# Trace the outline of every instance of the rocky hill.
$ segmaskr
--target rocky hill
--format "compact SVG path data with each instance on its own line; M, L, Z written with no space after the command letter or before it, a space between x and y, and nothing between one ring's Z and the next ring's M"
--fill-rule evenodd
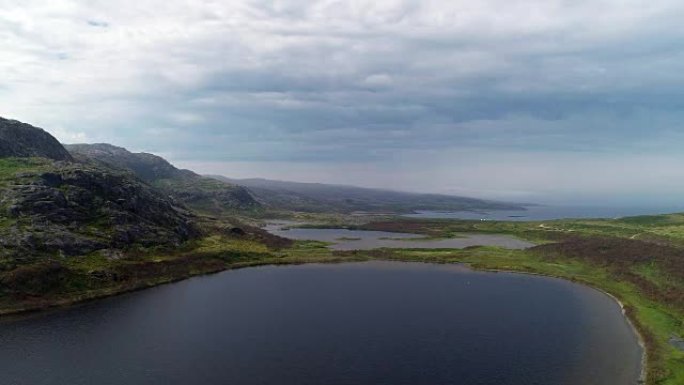
M0 271L15 264L46 257L81 255L97 252L115 256L122 250L138 247L171 246L178 245L198 234L194 215L181 204L136 178L132 173L94 163L74 160L56 140L43 130L21 123L8 123L13 127L2 132L21 132L21 141L4 140L5 150L0 158Z
M1 135L3 152L0 156L0 313L25 311L80 301L155 285L199 274L219 271L242 262L270 258L269 250L290 246L291 241L274 236L261 229L244 225L232 216L214 217L197 215L173 195L191 203L194 196L207 205L207 196L223 204L228 198L254 202L247 190L182 170L178 170L159 157L147 154L128 157L127 150L105 145L88 147L97 154L71 156L57 140L41 129L17 122L2 120L4 127ZM113 164L117 160L132 160L127 164ZM237 192L247 194L242 199Z
M233 184L211 178L201 176L189 170L178 169L161 157L146 153L133 153L123 148L107 144L77 144L65 146L76 159L91 160L108 166L131 171L140 179L181 201L193 209L214 214L239 210L251 210L259 208L259 204L246 188Z
M73 160L68 151L52 136L43 130L19 121L5 119L0 117L0 157L42 157L57 160Z

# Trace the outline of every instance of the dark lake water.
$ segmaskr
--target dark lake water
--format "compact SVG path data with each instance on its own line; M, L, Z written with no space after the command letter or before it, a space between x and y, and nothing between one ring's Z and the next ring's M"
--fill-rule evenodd
M414 214L408 214L403 216L415 218L444 218L480 220L479 219L513 221L532 221L562 219L573 218L577 219L582 218L616 218L630 216L663 214L680 212L684 212L684 207L620 207L576 206L540 206L529 206L525 211L512 210L474 211L439 212L433 211L420 211Z
M397 385L451 384L469 385L635 385L640 369L640 348L618 305L605 295L586 287L555 279L514 274L473 272L457 266L378 262L335 265L312 265L250 268L201 277L51 313L0 322L0 384L69 385L239 384L318 385L322 384Z
M533 246L534 244L508 235L490 234L461 234L458 238L438 239L425 239L423 235L404 233L340 229L323 229L291 228L283 227L289 225L298 225L294 221L268 224L265 229L273 234L292 239L301 240L313 240L334 243L329 247L336 250L364 250L380 248L405 248L428 249L455 249L473 246L495 246L513 249L522 249Z

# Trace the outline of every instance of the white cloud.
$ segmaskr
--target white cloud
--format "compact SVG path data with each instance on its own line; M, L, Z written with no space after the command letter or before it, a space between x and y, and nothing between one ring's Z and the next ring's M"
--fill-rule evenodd
M388 87L393 84L393 80L391 76L387 74L373 74L368 76L363 80L363 84L367 86L374 87Z
M49 132L62 143L88 143L90 140L86 133L82 132L76 132L66 129L62 127L55 127Z

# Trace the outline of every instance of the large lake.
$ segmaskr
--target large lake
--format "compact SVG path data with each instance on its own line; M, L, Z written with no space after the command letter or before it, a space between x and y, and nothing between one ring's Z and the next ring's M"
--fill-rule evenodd
M458 249L473 246L495 246L513 249L522 249L534 246L534 244L511 236L500 234L462 234L457 238L427 239L422 235L407 233L400 233L376 231L338 229L318 229L290 227L302 224L302 223L281 221L268 224L265 229L273 234L294 240L313 240L331 243L330 248L336 250L365 250L381 248L445 249Z
M0 322L0 384L39 385L116 385L234 384L245 385L318 385L322 384L395 385L635 385L640 371L641 350L618 305L607 296L593 289L558 279L503 273L474 272L458 266L381 262L347 264L249 268L197 278L49 313Z

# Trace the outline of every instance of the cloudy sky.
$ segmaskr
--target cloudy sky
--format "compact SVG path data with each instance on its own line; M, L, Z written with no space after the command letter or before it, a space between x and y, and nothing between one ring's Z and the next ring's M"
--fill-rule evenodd
M47 129L64 142L108 142L165 156L178 165L204 173L351 184L535 202L676 204L684 195L684 4L677 0L458 1L263 1L138 0L66 1L0 0L0 116L21 120Z

